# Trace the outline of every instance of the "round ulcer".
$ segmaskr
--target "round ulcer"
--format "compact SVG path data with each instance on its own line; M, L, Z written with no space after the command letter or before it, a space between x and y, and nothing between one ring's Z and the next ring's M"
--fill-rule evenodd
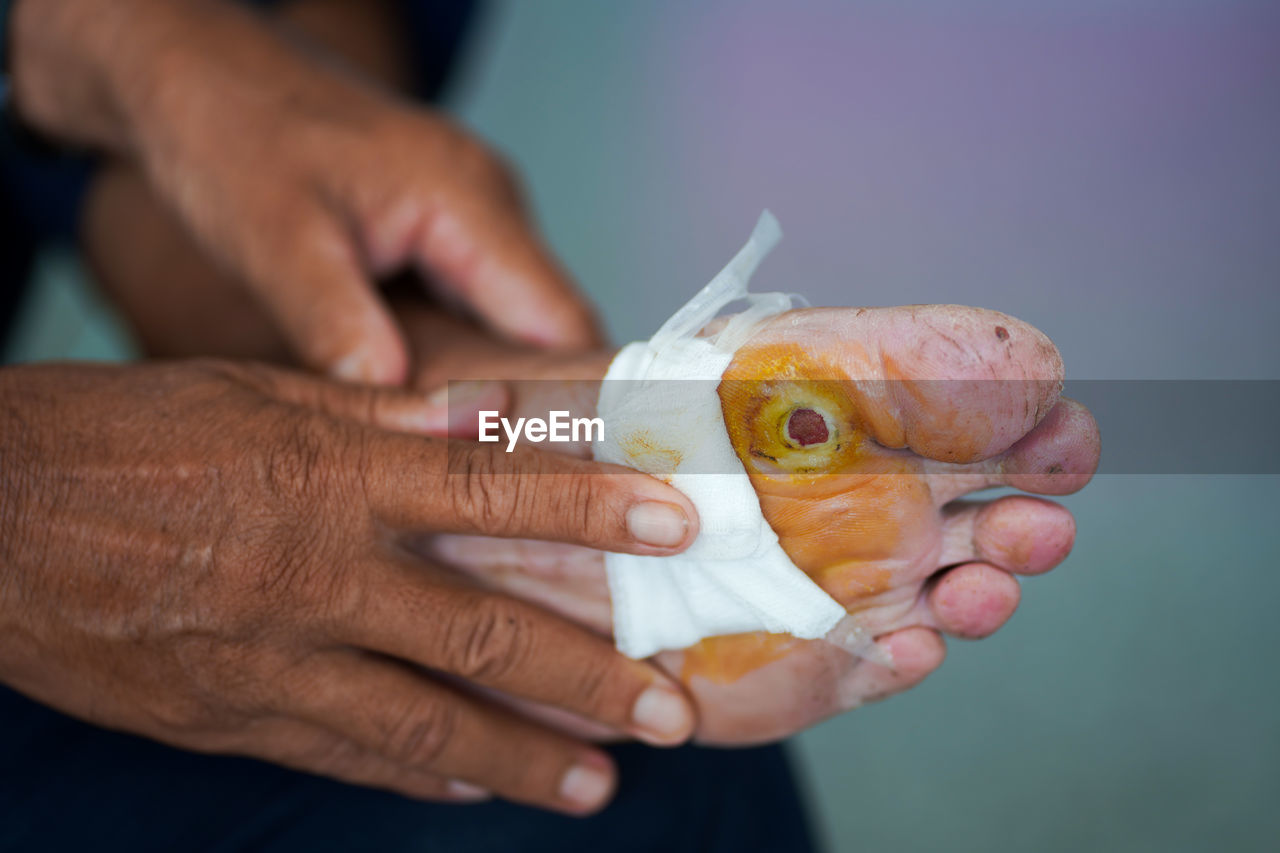
M830 431L823 415L810 408L798 408L791 412L786 423L787 438L803 448L825 443L830 439Z

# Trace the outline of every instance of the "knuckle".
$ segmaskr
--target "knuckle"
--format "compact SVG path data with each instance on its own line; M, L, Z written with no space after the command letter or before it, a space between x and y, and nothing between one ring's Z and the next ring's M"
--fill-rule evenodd
M166 661L166 688L142 708L152 728L189 744L213 747L220 739L241 729L267 709L270 702L270 682L264 678L255 661L245 655L243 649L193 638L183 638L173 642L172 658Z
M220 728L217 717L208 706L195 697L178 694L171 694L143 709L150 725L169 736L186 739L207 734Z
M228 385L248 387L258 390L264 390L270 387L267 380L268 368L257 363L225 360L206 356L193 358L185 362L185 367L190 373L190 377L187 381L193 383L206 382L219 386Z
M550 521L558 522L562 530L572 531L589 541L598 542L605 540L605 532L601 508L610 505L612 495L605 478L586 473L578 473L562 479L564 487L558 490L558 498L548 504L548 511L551 515Z
M348 244L340 230L328 219L327 215L317 214L304 220L304 224L292 236L293 243L290 247L301 258L323 258L330 259L348 256Z
M453 737L457 727L457 709L453 704L435 699L417 699L406 704L403 710L388 723L384 735L384 752L390 758L420 767L434 766L441 758Z
M500 681L523 667L530 644L532 626L525 611L513 601L494 595L485 595L453 614L446 635L446 645L449 670L462 677L482 683Z
M501 159L489 148L471 137L463 135L459 138L455 146L454 157L455 166L465 175L484 181L500 180L508 171Z
M471 524L477 532L495 533L510 529L514 516L515 502L512 497L519 489L519 478L503 476L499 471L499 463L494 451L486 447L464 446L454 441L450 449L457 457L446 479L447 496L455 517Z
M446 487L452 511L457 519L467 523L474 532L492 535L522 535L603 545L614 541L611 530L617 514L609 508L616 505L620 487L613 486L609 478L582 471L558 473L556 468L562 461L550 462L551 457L543 451L517 452L509 456L491 447L455 445Z
M618 704L624 702L626 698L615 694L612 664L606 658L594 658L579 668L573 694L579 706L605 722L609 722L616 718L624 718L626 714L617 708Z
M617 490L610 478L579 471L574 473L558 475L550 479L548 488L528 503L529 525L545 536L601 547L613 544L618 537L611 534L611 524L615 514L610 508L616 505Z
M360 765L363 757L361 749L358 745L350 741L338 738L307 741L297 745L287 746L282 750L282 755L293 762L307 768L311 771L325 775L343 776L353 773Z
M476 187L508 201L518 201L523 194L515 171L502 156L483 143L464 133L459 133L452 141L451 160L454 174L462 183Z
M292 507L304 507L318 494L322 492L334 470L331 448L335 437L316 418L291 416L283 419L274 442L269 443L263 465L263 478L270 495Z
M258 522L243 525L256 533L249 562L257 588L266 601L277 603L282 596L294 604L318 597L313 603L324 607L341 597L346 574L341 569L354 554L349 539L341 534L350 532L350 508L359 505L360 448L351 448L349 437L314 418L300 418L290 411L277 431L277 440L268 444L260 462L261 490L253 510L258 516ZM317 575L328 579L320 585L312 583ZM348 465L341 460L356 460ZM339 517L334 508L342 508Z

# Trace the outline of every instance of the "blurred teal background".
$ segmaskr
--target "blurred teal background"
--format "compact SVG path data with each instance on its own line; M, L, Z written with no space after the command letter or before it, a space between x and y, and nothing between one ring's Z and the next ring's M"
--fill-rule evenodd
M1037 325L1055 339L1074 379L1280 379L1280 8L1274 3L1113 0L1018 2L541 2L498 5L483 23L458 100L459 114L521 167L552 243L598 303L619 340L646 336L729 257L766 205L780 217L788 237L760 274L760 286L804 293L816 304L966 303L1003 309ZM1107 474L1065 502L1078 514L1079 544L1063 568L1025 583L1023 605L1004 631L980 643L951 642L949 662L916 691L822 725L795 739L818 819L833 850L1136 850L1275 849L1280 837L1280 627L1274 614L1280 597L1280 477ZM53 253L41 261L42 287L28 309L16 357L120 357L130 344L83 285L74 256ZM1154 443L1183 424L1151 422Z

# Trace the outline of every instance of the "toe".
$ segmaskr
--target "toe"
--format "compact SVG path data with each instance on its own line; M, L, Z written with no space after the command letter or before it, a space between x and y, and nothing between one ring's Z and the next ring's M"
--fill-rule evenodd
M1014 612L1020 600L1020 588L1016 579L1006 572L990 564L975 562L959 566L944 573L931 585L926 597L927 619L932 626L948 634L964 638L979 638L988 636L1000 628Z
M1073 400L1063 398L1034 429L1006 451L992 458L972 464L960 465L931 461L928 471L931 491L937 504L943 505L963 495L994 486L1008 486L1039 494L1071 494L1086 485L1097 469L1100 453L1100 439L1097 424L1087 408Z
M939 564L948 566L976 560L988 562L1005 571L1017 574L1037 574L1047 571L1063 561L1074 543L1075 523L1070 512L1054 502L1020 495L1015 495L988 502L955 501L944 508L943 544Z
M1084 487L1096 471L1100 456L1100 438L1096 421L1086 407L1073 400L1063 399L1039 426L1002 456L997 483L1039 494L1070 494Z
M1004 451L1029 432L1052 410L1059 397L1063 375L1062 361L1051 341L1034 327L999 312L956 306L932 306L917 308L880 339L879 351L891 398L898 410L905 446L926 458L964 463L985 459Z
M1057 403L1063 375L1062 360L1050 340L1035 328L1000 312L957 306L939 305L876 309L817 309L789 312L765 328L737 353L724 378L732 381L775 378L843 381L855 415L855 426L886 448L909 449L928 458L964 463L989 458L1005 450L1032 429Z
M852 669L840 684L840 699L843 707L850 708L862 704L883 699L916 686L929 674L938 668L945 658L945 643L935 630L918 626L900 630L877 639L877 644L892 657L895 665L891 668L865 661Z

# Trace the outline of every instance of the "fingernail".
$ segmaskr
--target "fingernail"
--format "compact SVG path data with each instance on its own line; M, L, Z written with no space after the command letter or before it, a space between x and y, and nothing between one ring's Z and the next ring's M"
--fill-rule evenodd
M366 355L363 348L359 348L339 360L332 366L331 371L336 378L346 381L355 382L363 382L369 373Z
M449 382L444 386L429 395L428 401L434 405L456 405L465 404L491 396L495 388L496 382L481 380L463 380Z
M633 506L626 514L626 524L631 535L637 542L656 547L673 547L682 543L686 538L689 527L688 518L680 507L670 504L653 501L646 501Z
M366 347L361 346L334 363L329 372L336 378L347 382L376 385L397 385L403 382L404 378L393 366L375 359Z
M487 789L459 780L450 780L447 784L447 790L451 797L459 800L478 801L490 799L493 795Z
M637 734L643 738L662 745L682 740L689 730L691 719L687 703L684 698L669 688L653 685L642 692L632 708L632 721L639 730Z
M560 798L579 809L587 810L599 807L609 795L612 785L611 775L604 769L584 763L575 766L566 772L562 778L559 789Z

